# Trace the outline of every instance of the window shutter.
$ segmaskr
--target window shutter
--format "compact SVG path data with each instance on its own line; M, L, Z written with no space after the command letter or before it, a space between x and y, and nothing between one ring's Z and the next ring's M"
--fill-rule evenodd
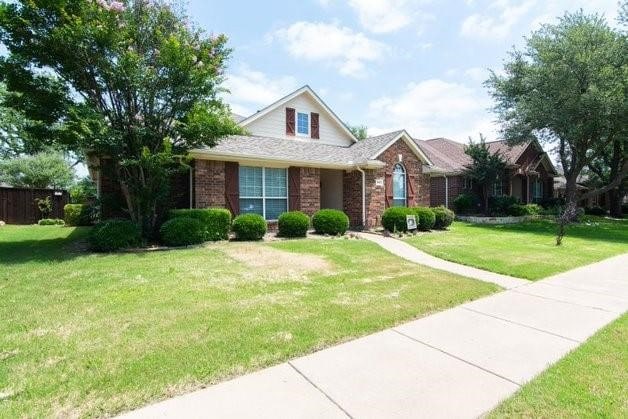
M288 176L289 180L288 184L289 204L288 211L301 210L300 193L300 167L290 167L288 170Z
M415 198L416 193L415 192L415 176L408 174L407 177L407 207L411 207L416 205Z
M232 215L235 216L239 214L239 164L236 162L225 162L225 199L227 208L231 211Z
M385 204L386 208L388 208L392 206L393 196L393 183L392 172L386 172L385 175Z
M319 114L317 113L311 113L310 122L311 120L311 138L314 139L318 139L320 138L319 127Z
M293 108L286 108L286 134L294 136L295 134L295 109Z

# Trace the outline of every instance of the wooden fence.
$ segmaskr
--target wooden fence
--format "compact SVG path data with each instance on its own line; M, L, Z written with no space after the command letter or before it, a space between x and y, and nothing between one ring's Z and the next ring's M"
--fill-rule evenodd
M69 203L69 195L67 191L63 190L35 189L19 188L8 188L0 187L0 219L8 224L34 224L42 217L35 200L49 196L52 203L52 211L48 218L63 218L64 214L63 207Z

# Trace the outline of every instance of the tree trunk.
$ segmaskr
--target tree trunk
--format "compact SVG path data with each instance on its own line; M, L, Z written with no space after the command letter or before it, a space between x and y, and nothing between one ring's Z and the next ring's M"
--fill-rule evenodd
M566 196L565 194L566 203L565 207L558 218L558 230L556 240L556 245L559 246L561 245L566 232L566 226L576 220L577 216L577 182L576 184L577 176L572 174L566 177Z
M623 186L623 184L619 184L621 185L616 189L611 190L608 194L609 200L609 208L610 216L614 218L622 218L623 214L622 213L622 200L625 193Z

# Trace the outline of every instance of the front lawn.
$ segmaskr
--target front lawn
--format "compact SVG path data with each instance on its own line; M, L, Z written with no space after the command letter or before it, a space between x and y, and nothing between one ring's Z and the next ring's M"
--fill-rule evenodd
M0 407L0 417L63 417L111 415L295 357L335 343L369 333L497 291L496 286L415 265L398 258L365 240L326 239L286 241L269 244L220 243L201 248L148 253L99 255L86 253L83 242L87 229L30 226L22 227L0 226Z
M521 278L536 280L623 253L628 251L628 220L610 220L602 218L592 218L593 222L577 224L569 226L562 247L555 246L556 225L553 221L541 220L521 224L503 225L485 225L456 222L451 226L449 231L423 234L408 239L409 243L422 250L435 256L451 261Z
M526 385L511 398L500 405L490 416L494 418L511 417L582 418L628 418L628 315L625 315L599 332L583 345Z

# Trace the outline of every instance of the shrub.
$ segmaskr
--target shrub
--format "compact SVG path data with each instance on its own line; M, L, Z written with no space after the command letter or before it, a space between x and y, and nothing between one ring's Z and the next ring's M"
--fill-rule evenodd
M305 237L310 224L310 219L305 213L298 211L284 212L279 216L278 223L278 232L281 237Z
M198 244L202 243L205 238L205 231L201 222L197 219L185 217L176 217L165 222L160 229L160 239L163 244L169 246L184 246Z
M442 206L431 208L435 216L435 220L434 227L436 229L445 229L451 225L455 217L454 212L447 208Z
M312 224L316 232L320 234L337 235L342 235L349 229L349 218L345 213L339 210L331 209L321 209L314 214L312 218Z
M232 228L238 240L258 240L262 239L267 230L267 226L266 222L262 216L257 214L244 214L236 217L233 221Z
M430 208L426 207L416 207L412 209L417 218L418 229L424 231L428 231L435 226L436 218L434 211Z
M38 225L44 226L57 225L63 226L65 224L64 220L60 219L42 219L38 221Z
M507 213L508 215L516 217L523 216L527 215L527 210L525 205L519 204L512 204L508 209Z
M565 206L565 199L561 197L548 197L543 199L538 203L545 209L550 209L554 210L558 207L562 207Z
M185 209L171 210L169 213L169 218L171 219L179 217L192 218L200 221L204 232L204 241L209 241L228 240L228 236L231 224L231 214L229 210L221 208L212 208L208 209Z
M527 214L528 215L539 215L543 209L539 204L526 204L525 206Z
M518 198L511 196L490 196L489 199L489 214L499 216L503 215L507 215L510 207L518 203Z
M413 209L406 207L390 207L383 212L382 219L382 224L385 229L391 232L403 232L407 231L407 222L406 215L417 215Z
M88 205L82 204L68 204L64 206L64 214L65 224L69 226L84 226L91 225L91 209Z
M89 242L92 250L100 252L109 252L131 247L136 247L142 245L141 230L137 225L129 220L117 219L109 219L101 222L95 225L92 229L89 236Z
M473 194L469 193L462 193L455 198L453 202L454 207L456 211L456 213L467 214L475 211L477 207L478 202L478 198Z
M589 207L585 208L585 214L587 215L600 216L605 216L607 211L603 208L598 206L591 206L593 207Z

